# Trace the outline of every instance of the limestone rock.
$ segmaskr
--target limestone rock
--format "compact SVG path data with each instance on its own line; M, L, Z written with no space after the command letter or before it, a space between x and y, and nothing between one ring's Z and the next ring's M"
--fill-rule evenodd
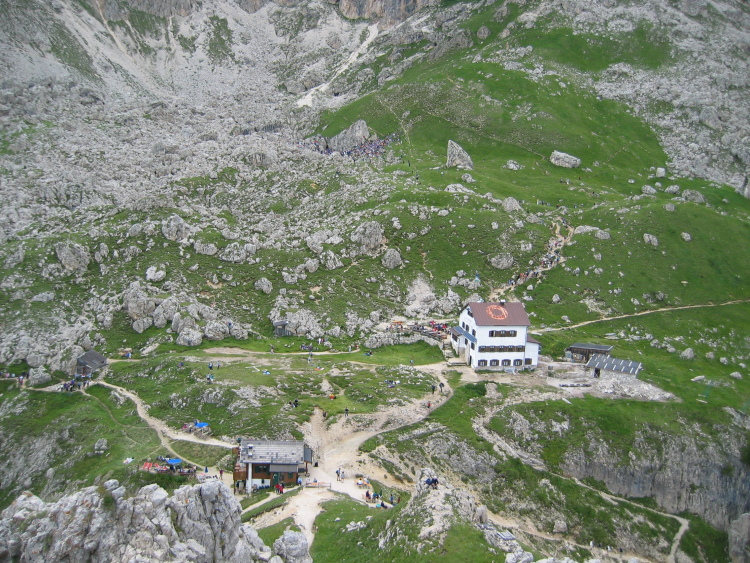
M180 332L178 337L176 340L176 344L183 346L198 346L202 343L203 339L203 334L198 330L194 328L186 328Z
M695 354L692 348L687 348L680 354L680 358L687 360L692 360L695 358Z
M213 320L207 322L203 330L206 339L216 341L222 340L229 335L229 329L226 323L217 320Z
M178 241L183 239L188 235L189 229L185 221L179 215L171 215L169 218L162 222L162 233L165 238L172 241Z
M489 258L489 262L494 268L501 269L507 269L512 268L515 264L515 260L512 254L508 253L503 253L496 255Z
M289 530L285 530L282 536L274 542L273 551L287 563L312 563L313 560L309 553L309 548L307 540L303 533Z
M511 159L507 161L503 168L514 171L521 170L526 167L516 161Z
M27 379L28 384L33 386L40 385L47 383L51 381L51 377L46 368L42 366L38 367L30 368L29 372L28 381Z
M159 282L164 280L166 276L166 271L159 269L155 266L150 266L146 271L145 277L147 281L154 282Z
M156 307L155 301L142 289L139 282L132 282L128 289L123 294L123 310L126 311L132 320L137 320L143 317L151 315L154 311Z
M666 211L670 212L674 212L676 208L674 204L672 203L668 203L663 206L663 207Z
M477 36L480 40L484 40L488 38L490 35L490 30L487 26L483 25L477 32Z
M603 230L598 230L594 235L597 239L602 240L607 240L611 238L611 234L607 231Z
M132 327L136 332L140 334L142 333L153 325L153 317L143 317L136 320L132 323Z
M364 120L358 120L348 128L332 138L327 140L327 144L330 149L337 151L345 151L353 149L365 143L368 139L370 134L368 126Z
M649 185L644 185L641 190L642 194L647 195L653 195L657 193L657 190L653 187Z
M403 264L403 261L399 251L393 248L388 248L384 254L381 262L384 267L388 269L393 269L399 267Z
M561 300L559 294L554 294L552 298L552 303L556 304L560 302Z
M82 271L86 269L91 259L88 249L79 244L71 242L60 242L55 245L55 250L58 258L65 269L69 272L78 271Z
M256 281L254 285L255 289L259 290L268 295L273 291L273 286L271 282L267 278L263 277Z
M576 168L580 166L581 160L578 158L569 154L554 150L550 157L550 161L553 165L562 167L567 168Z
M229 244L219 256L220 259L227 262L238 263L242 262L247 258L247 254L244 248L238 242L234 242Z
M215 244L211 243L203 243L196 240L193 246L196 252L200 254L212 256L216 254L219 249Z
M684 190L681 195L682 198L688 201L701 204L705 203L705 199L703 195L699 192L695 190Z
M682 234L681 232L681 237L685 242L689 242L692 241L692 237L689 233L685 232L683 232Z
M448 142L446 167L456 167L466 169L473 170L473 162L471 158L465 150L460 145L450 139Z
M643 240L644 242L653 246L656 247L660 244L656 236L647 233L643 235Z
M730 372L730 377L736 379L742 379L742 375L740 372L736 371L731 373Z
M321 254L321 260L324 266L328 270L332 270L337 269L343 267L343 263L338 255L332 251L328 250Z
M516 199L512 197L507 197L503 202L503 207L506 212L524 211L523 210L520 204Z
M3 512L0 518L0 552L11 559L39 563L50 561L193 561L238 563L270 558L270 552L250 526L240 522L241 508L230 489L218 481L211 481L200 485L179 487L171 496L155 484L145 486L131 496L126 496L126 489L115 480L109 480L101 487L89 487L52 503L46 503L30 493L25 493ZM304 561L303 543L295 542L297 561Z
M369 221L358 226L351 236L351 240L356 243L360 244L359 252L366 254L371 255L379 250L384 241L384 231L382 226L377 221Z
M729 530L729 552L732 563L746 563L750 562L750 513L746 513L731 522Z
M554 521L553 529L553 533L566 533L568 532L568 528L567 524L564 520L558 519Z

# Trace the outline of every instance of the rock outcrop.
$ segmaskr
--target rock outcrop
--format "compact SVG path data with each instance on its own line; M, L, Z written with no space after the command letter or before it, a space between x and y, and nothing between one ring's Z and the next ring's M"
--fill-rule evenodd
M460 169L464 169L473 170L473 161L467 152L457 143L449 139L447 150L447 158L446 167L456 167Z
M337 135L327 140L328 148L337 151L346 151L357 147L365 143L369 137L369 130L365 120L359 120Z
M21 560L30 562L67 561L115 562L124 561L236 562L269 561L274 554L262 541L252 527L241 522L241 508L230 489L218 481L178 488L172 496L155 484L143 487L133 496L128 496L124 487L114 479L99 487L89 487L52 503L46 503L30 493L24 493L0 515L0 560ZM306 542L284 542L277 555L286 561L310 561Z
M553 151L550 157L550 161L553 165L566 168L575 168L579 167L581 163L580 159L576 157L566 153L558 151Z

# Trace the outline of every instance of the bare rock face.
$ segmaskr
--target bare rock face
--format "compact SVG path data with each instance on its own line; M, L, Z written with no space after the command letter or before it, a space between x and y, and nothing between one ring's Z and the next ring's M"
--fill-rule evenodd
M338 3L342 13L345 17L352 19L380 19L380 24L384 27L389 27L399 22L404 20L416 12L426 6L436 5L438 3L434 0L386 0L375 2L368 0L332 0L332 3Z
M729 550L732 563L750 563L750 513L745 513L735 520L731 522L729 532Z
M91 259L88 249L76 243L68 242L61 242L54 247L58 258L65 269L70 272L77 271L82 271L86 269Z
M328 147L336 151L346 151L357 147L365 143L369 137L369 128L364 120L358 120L351 126L327 141Z
M457 143L451 140L448 141L446 168L455 167L464 169L473 170L473 161L466 151Z
M579 167L581 163L580 159L576 157L566 153L558 151L553 151L550 157L550 161L553 165L562 167L567 168L575 168Z
M89 487L52 503L46 503L30 493L24 493L0 516L0 560L21 560L36 563L51 561L161 561L244 562L269 561L273 555L251 526L241 523L241 508L228 487L217 481L177 489L172 496L155 484L143 487L134 496L126 498L126 490L115 480L109 480L101 487ZM303 545L297 541L296 561L303 561Z

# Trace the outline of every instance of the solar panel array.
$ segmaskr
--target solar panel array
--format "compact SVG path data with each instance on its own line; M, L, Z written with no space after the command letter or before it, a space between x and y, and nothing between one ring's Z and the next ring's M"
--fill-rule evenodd
M590 359L586 365L587 368L592 368L629 374L633 375L637 375L642 368L642 364L636 361L619 359L603 354L595 354Z

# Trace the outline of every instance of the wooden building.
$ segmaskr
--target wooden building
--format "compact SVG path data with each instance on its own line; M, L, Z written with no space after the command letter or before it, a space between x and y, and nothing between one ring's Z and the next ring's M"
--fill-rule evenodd
M295 485L301 473L307 473L309 463L312 463L312 450L301 441L291 440L255 440L242 438L240 442L234 473L235 483L242 482L247 490L267 488L280 483L287 485Z
M570 352L571 359L575 362L588 362L591 357L596 354L608 356L614 347L611 345L605 345L581 343L576 343L566 348L566 352Z

